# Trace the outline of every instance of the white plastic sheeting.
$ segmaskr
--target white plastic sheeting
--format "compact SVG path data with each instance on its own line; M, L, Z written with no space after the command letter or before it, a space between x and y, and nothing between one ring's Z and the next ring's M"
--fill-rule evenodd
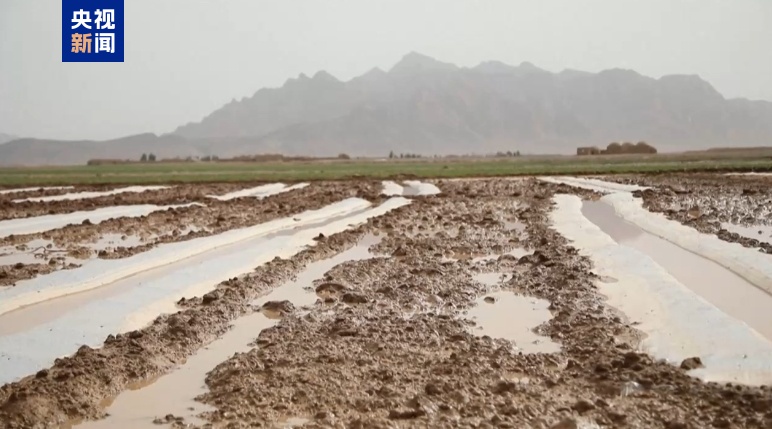
M751 172L739 173L735 172L737 173L727 173L724 175L733 176L772 176L772 172Z
M146 387L135 390L126 390L119 395L106 410L108 417L102 420L85 422L77 426L78 429L134 429L145 426L150 427L152 420L158 416L170 414L185 418L187 424L204 424L196 415L214 408L193 400L196 396L208 392L205 381L207 372L236 353L243 353L252 349L251 344L261 331L276 325L278 321L258 311L233 321L231 329L208 345L200 349L177 368ZM358 245L329 258L310 263L293 279L287 281L251 303L259 308L265 302L288 300L297 308L312 305L317 299L317 295L312 291L305 290L304 287L323 277L330 269L344 262L367 259L375 256L368 252L369 240L365 239Z
M388 196L393 196L402 195L404 190L402 185L397 184L396 182L390 181L383 181L382 183L383 187L382 194Z
M0 238L12 235L33 234L64 227L70 224L79 224L88 219L91 223L97 224L109 219L124 217L136 217L148 215L153 212L176 208L187 207L201 204L193 203L191 204L162 206L152 205L136 205L107 207L89 211L81 211L64 214L49 215L0 221Z
M43 301L100 287L141 272L166 265L210 251L214 249L281 230L314 222L364 209L371 205L367 200L351 198L314 211L308 211L292 217L279 219L250 227L231 230L217 235L180 242L163 244L153 249L122 259L106 260L98 259L89 261L78 269L57 271L47 275L19 282L12 288L0 289L0 314Z
M222 195L209 195L208 197L222 201L226 201L238 198L246 197L263 198L289 191L303 188L308 186L308 183L301 183L290 186L282 183L276 183L274 184L268 184L242 190L236 191Z
M130 187L117 188L109 191L87 192L79 192L60 195L12 200L15 202L45 202L71 200L88 199L124 193L139 193L148 191L168 189L170 186L128 186Z
M772 344L744 323L727 315L679 282L647 255L629 247L620 245L582 214L582 200L574 195L556 195L554 199L557 206L551 214L552 223L556 230L574 243L581 252L591 258L599 275L616 278L617 283L599 283L600 290L609 297L609 304L621 310L633 321L641 323L635 327L648 335L642 342L642 349L658 358L665 359L675 364L688 357L699 356L706 367L691 373L708 381L735 382L758 385L772 383ZM625 213L627 220L648 231L644 224L673 240L686 232L679 231L680 224L666 220L670 225L662 224L637 212L637 208L653 216L633 201L631 194L621 193L607 196L620 214ZM711 241L715 237L703 235L699 238ZM684 240L699 240L693 236ZM735 259L742 259L735 253Z
M199 259L193 264L182 263L174 270L160 270L161 276L149 279L112 297L87 304L58 318L21 333L0 337L0 361L2 365L0 384L10 382L50 366L56 358L73 353L81 345L100 346L106 336L139 328L166 311L175 311L175 303L180 297L200 295L214 288L219 282L250 271L255 267L278 257L290 257L304 248L315 244L314 238L320 233L328 235L343 231L372 217L382 215L391 210L409 203L405 198L393 198L377 207L368 209L370 202L353 198L316 211L304 213L301 217L307 225L302 228L292 228L298 226L292 217L275 221L272 226L263 225L251 229L231 231L229 239L223 239L222 235L208 238L218 239L223 243L229 240L232 245ZM152 259L163 257L170 253L195 253L201 244L197 239L158 247L161 252L139 262L135 257L111 261L98 261L118 263L100 267L99 271L123 270L122 265L144 264L145 269L156 263ZM96 272L95 265L70 271L83 281L97 283L114 274ZM41 293L47 293L62 287L53 282ZM268 234L268 232L293 231L292 234ZM82 287L71 282L70 290L74 291ZM151 251L136 256L151 255Z
M571 186L590 190L603 193L618 192L632 192L638 190L644 190L649 188L635 185L627 185L595 179L575 177L539 177L539 180L555 184L563 184Z
M382 194L389 196L418 196L435 195L441 192L437 186L433 184L410 180L411 181L404 181L404 186L392 181L382 181L383 187Z
M704 234L692 228L666 218L663 214L650 212L642 207L642 200L637 199L628 193L616 193L604 196L601 200L612 205L619 216L649 233L662 238L692 252L714 261L767 292L772 294L772 257L755 249L746 248L739 244L724 241L713 235Z

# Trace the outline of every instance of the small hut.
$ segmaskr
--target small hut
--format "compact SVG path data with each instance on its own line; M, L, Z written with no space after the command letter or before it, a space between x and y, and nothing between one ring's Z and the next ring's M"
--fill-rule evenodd
M601 151L598 147L594 146L590 147L581 147L577 148L577 155L581 156L588 155L597 155L601 153Z

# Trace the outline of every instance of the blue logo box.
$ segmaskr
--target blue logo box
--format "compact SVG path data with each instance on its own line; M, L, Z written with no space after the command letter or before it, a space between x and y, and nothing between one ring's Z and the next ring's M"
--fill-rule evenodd
M124 0L62 0L62 62L124 62Z

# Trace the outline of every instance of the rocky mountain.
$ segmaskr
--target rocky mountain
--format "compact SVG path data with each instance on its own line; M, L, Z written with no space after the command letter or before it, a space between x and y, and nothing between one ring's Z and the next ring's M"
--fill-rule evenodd
M302 74L279 88L262 88L250 97L226 104L198 122L187 124L164 136L147 134L103 142L71 142L19 140L0 146L0 164L82 163L91 158L138 158L141 153L153 151L161 157L215 154L224 157L262 153L321 156L344 152L354 156L385 156L389 151L434 154L462 154L517 150L527 153L574 153L576 146L603 146L613 141L649 141L661 151L693 150L715 147L772 145L772 102L726 99L699 76L676 75L653 79L629 70L616 69L593 73L571 70L552 74L529 63L513 66L490 60L472 68L463 68L411 52L388 71L375 69L344 83L322 70L311 77Z
M174 133L190 139L218 137L259 137L241 148L223 144L224 153L273 151L291 154L330 155L345 152L355 155L382 155L390 150L418 152L423 154L476 153L515 150L537 153L570 153L579 145L604 145L612 141L650 141L662 150L671 151L719 146L772 145L772 102L740 100L727 100L708 83L697 76L676 75L653 79L629 70L613 69L595 74L570 70L552 74L529 63L512 66L492 61L470 68L461 68L412 52L387 72L375 69L348 82L341 82L324 72L289 80L282 88L260 90L251 97L224 106L199 122L178 128Z

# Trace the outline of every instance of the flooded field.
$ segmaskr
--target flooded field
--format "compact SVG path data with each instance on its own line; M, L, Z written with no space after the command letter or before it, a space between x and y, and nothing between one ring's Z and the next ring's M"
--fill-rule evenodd
M772 177L761 175L684 175L380 181L183 185L148 187L73 187L3 190L0 201L0 297L0 428L290 428L508 427L513 428L770 428L772 417Z

